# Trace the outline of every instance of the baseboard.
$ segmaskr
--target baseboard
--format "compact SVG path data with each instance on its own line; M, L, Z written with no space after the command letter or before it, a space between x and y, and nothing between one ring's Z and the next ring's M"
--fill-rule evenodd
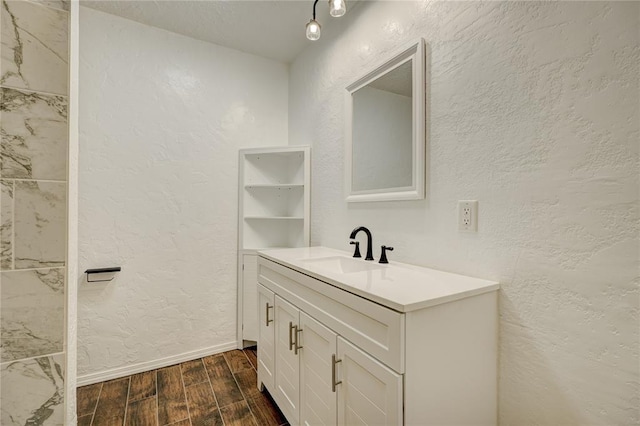
M123 377L176 364L211 355L231 350L236 349L238 345L236 340L223 344L200 349L151 361L116 368L99 372L82 375L77 377L77 385L78 387Z

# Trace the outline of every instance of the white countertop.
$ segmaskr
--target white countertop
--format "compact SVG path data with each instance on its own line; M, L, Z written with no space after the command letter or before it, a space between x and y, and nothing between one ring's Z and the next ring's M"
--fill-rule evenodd
M258 251L260 256L325 282L329 284L400 312L408 312L500 289L498 282L475 278L392 261L385 265L372 261L351 258L351 253L324 247L307 247L303 248L271 249ZM354 271L345 273L336 268L328 266L342 262ZM322 258L328 259L325 263ZM361 265L364 270L359 270Z

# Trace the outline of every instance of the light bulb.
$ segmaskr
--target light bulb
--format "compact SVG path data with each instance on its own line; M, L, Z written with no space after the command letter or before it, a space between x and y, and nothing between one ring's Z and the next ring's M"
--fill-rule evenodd
M319 39L321 34L321 27L319 23L315 20L313 19L309 21L309 22L306 26L306 37L310 40L314 41Z
M346 5L345 0L329 0L330 11L330 15L333 17L339 17L343 16L346 12Z

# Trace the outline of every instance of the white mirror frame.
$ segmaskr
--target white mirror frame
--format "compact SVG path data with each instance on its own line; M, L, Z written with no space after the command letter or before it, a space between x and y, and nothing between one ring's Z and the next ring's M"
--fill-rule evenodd
M409 45L397 50L390 59L377 66L373 70L346 87L345 147L345 193L347 202L365 202L403 200L417 200L425 198L426 126L425 103L426 96L425 75L425 40L421 38ZM407 187L390 188L356 191L352 190L353 156L353 142L352 137L353 107L352 94L368 84L412 59L412 147L413 151L412 166L412 185Z

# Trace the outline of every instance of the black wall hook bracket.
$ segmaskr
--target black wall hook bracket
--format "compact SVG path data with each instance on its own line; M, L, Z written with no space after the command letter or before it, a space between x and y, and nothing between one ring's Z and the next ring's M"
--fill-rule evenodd
M121 267L110 267L106 268L101 268L87 269L85 272L87 276L87 282L93 283L94 282L106 282L110 281L114 278L116 273L121 271Z

